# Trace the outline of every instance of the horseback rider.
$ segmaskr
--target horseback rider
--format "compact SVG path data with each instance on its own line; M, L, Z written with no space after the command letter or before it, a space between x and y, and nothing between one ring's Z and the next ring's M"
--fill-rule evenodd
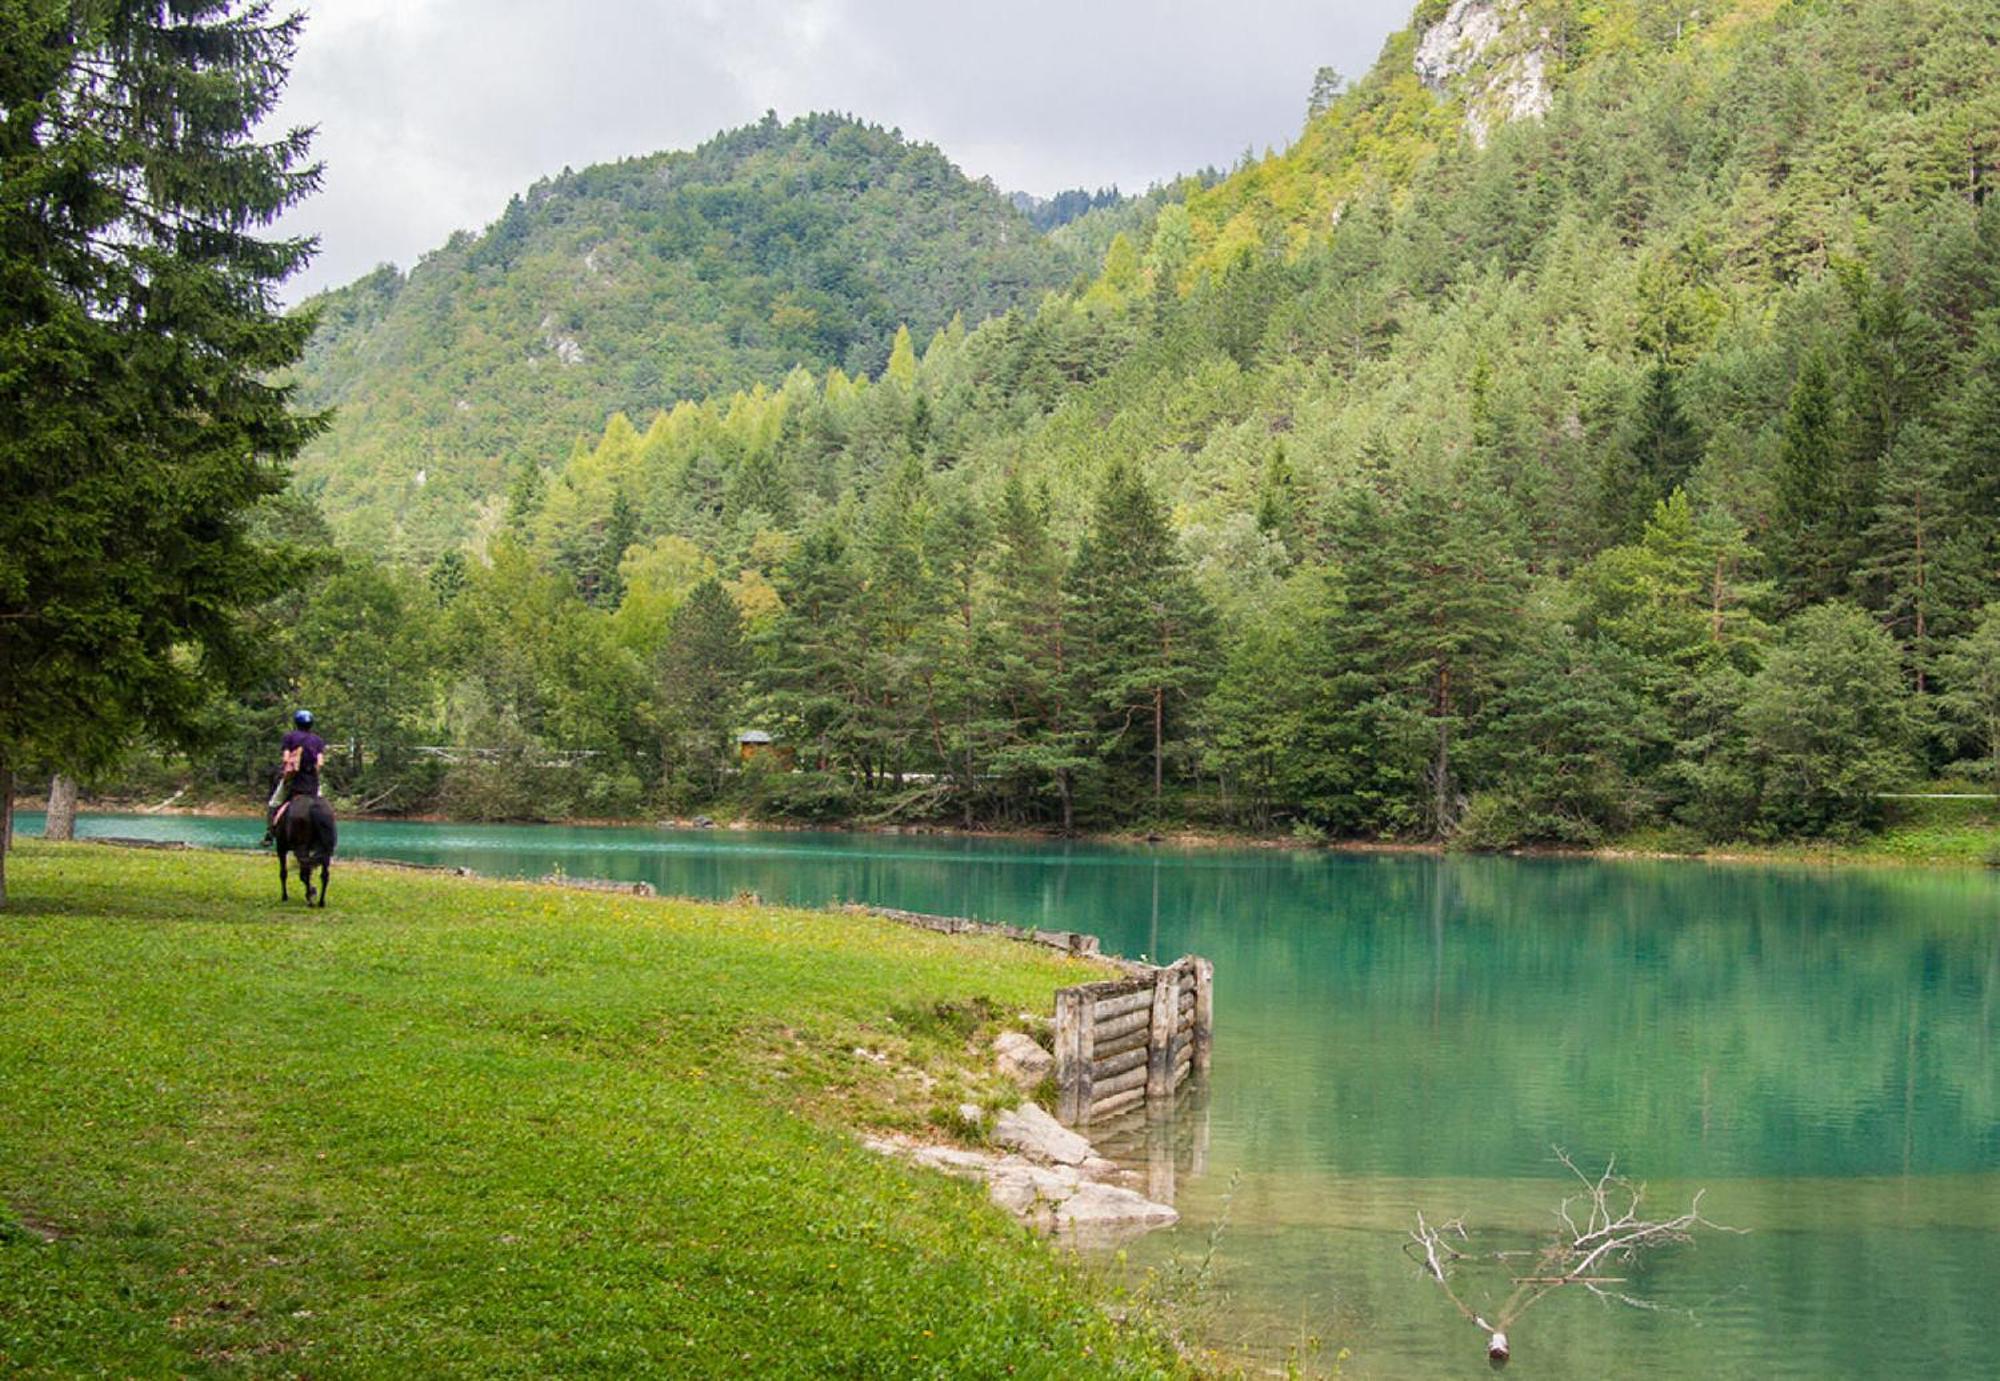
M313 731L314 718L309 710L299 709L292 716L293 727L281 740L281 776L268 802L269 814L263 843L266 847L274 842L277 825L293 799L300 797L312 798L320 795L319 771L326 747L325 741Z

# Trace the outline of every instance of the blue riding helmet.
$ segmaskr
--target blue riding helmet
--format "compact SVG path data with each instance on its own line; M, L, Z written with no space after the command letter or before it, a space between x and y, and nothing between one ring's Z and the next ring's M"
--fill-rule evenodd
M292 718L295 725L302 729L309 728L313 723L313 716L311 712L302 709L295 712Z

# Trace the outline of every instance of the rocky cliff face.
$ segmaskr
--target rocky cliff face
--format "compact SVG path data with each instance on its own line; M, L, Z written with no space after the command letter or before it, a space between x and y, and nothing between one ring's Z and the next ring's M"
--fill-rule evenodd
M1524 0L1454 0L1444 17L1422 35L1413 61L1416 73L1426 86L1442 95L1464 98L1466 129L1475 144L1483 146L1496 125L1513 119L1542 117L1550 107L1552 96L1547 80L1545 50L1548 34L1529 23Z

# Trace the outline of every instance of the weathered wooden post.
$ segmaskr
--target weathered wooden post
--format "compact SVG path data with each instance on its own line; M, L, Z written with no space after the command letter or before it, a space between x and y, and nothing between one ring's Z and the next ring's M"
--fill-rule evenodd
M1058 1118L1066 1124L1075 1125L1088 1120L1092 1097L1092 1067L1094 1056L1094 996L1087 986L1058 991L1054 1039L1058 1085Z
M1158 969L1154 974L1150 1022L1147 1045L1146 1099L1150 1113L1161 1115L1171 1112L1171 1100L1174 1089L1174 1041L1179 995L1178 972L1173 967Z
M1193 1040L1194 1068L1197 1073L1207 1074L1210 1066L1213 1020L1213 986L1214 966L1212 960L1196 956L1193 960L1195 985L1195 1002Z

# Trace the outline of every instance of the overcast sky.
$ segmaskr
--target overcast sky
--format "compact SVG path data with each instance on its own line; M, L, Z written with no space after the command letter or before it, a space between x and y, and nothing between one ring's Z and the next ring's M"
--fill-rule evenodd
M319 126L316 150L327 166L323 190L286 220L284 230L321 236L319 260L286 290L289 298L348 281L385 260L406 267L457 229L480 229L496 217L511 193L563 168L693 145L773 109L784 119L816 110L844 111L936 144L968 174L1035 194L1115 184L1129 191L1209 163L1226 167L1247 147L1284 146L1299 129L1314 70L1328 64L1351 76L1371 66L1387 34L1404 23L1413 0L996 0L967 5L896 0L303 0L309 18L280 120Z

